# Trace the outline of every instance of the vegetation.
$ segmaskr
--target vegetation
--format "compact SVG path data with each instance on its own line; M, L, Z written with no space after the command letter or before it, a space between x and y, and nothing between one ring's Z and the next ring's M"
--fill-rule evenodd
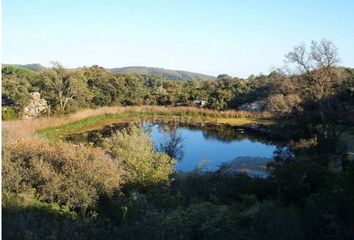
M70 134L83 132L91 130L99 129L105 126L115 123L134 122L138 122L145 119L168 121L175 121L189 123L199 123L227 124L229 125L240 126L248 124L262 124L267 125L273 123L269 118L270 115L266 113L253 113L238 111L227 111L222 113L215 111L199 109L189 107L167 108L151 107L145 106L141 109L129 108L119 108L114 111L100 115L93 116L70 122L67 124L63 124L59 126L38 129L37 133L50 139L55 140Z
M22 193L34 188L36 198L42 201L50 203L56 203L67 208L85 211L89 208L94 206L99 197L111 196L119 190L122 179L122 173L119 169L119 165L99 151L91 149L82 149L66 144L51 144L44 140L36 139L22 140L6 145L3 150L3 194L4 198L12 193Z
M14 106L17 111L21 112L23 107L29 102L30 98L29 92L32 90L32 84L30 84L34 81L36 74L29 70L20 68L12 67L3 67L2 72L3 76L2 81L2 105L9 105Z
M113 73L101 67L96 66L73 69L64 69L59 63L54 63L52 68L46 69L38 73L22 68L10 66L4 66L2 70L3 76L3 105L16 107L19 114L30 98L29 91L39 91L42 97L48 101L53 114L59 115L76 111L81 108L107 106L151 105L170 106L186 106L195 105L195 101L205 101L208 108L219 110L235 109L243 104L257 100L265 100L272 85L281 79L278 73L272 73L268 75L252 76L247 79L233 78L226 75L221 75L215 80L176 81L168 80L157 75L149 74L121 73ZM13 71L22 72L23 77L18 77ZM12 91L14 86L18 85L18 93Z
M40 64L32 63L34 64L27 64L23 65L19 64L3 64L3 66L11 67L15 67L24 68L35 72L39 72L45 69L45 67Z
M2 187L3 199L3 237L7 239L354 239L354 165L353 160L342 140L348 140L354 119L354 70L336 67L337 59L336 49L330 41L312 42L309 52L305 46L297 47L287 55L288 62L301 71L290 74L279 72L242 79L221 75L214 81L172 81L151 75L113 73L97 66L68 70L57 64L52 68L36 73L12 66L3 66L3 101L21 115L21 109L26 103L30 91L39 91L50 102L55 114L60 115L82 108L112 105L161 105L170 107L117 107L103 108L50 119L41 119L5 122L5 136L11 135L10 126L27 128L28 121L35 127L28 131L27 140L20 137L7 138L3 150ZM197 169L188 173L176 173L173 169L180 139L177 133L170 136L170 142L160 146L155 146L146 132L133 125L113 133L111 137L102 139L102 146L74 145L58 140L68 133L84 131L119 121L130 123L142 117L189 122L224 124L249 124L268 123L269 113L252 113L229 110L237 108L243 103L261 100L267 104L272 117L270 131L279 133L289 141L287 145L276 149L273 161L267 165L268 177L261 178L233 172L230 165L223 165L216 172L205 172ZM213 110L171 106L191 104L195 100L206 100ZM35 131L48 139L31 136ZM20 86L16 91L12 91L13 86Z
M137 66L138 67L130 67L116 68L110 69L112 72L117 73L132 73L139 74L154 75L162 77L168 80L213 80L216 78L211 76L207 75L177 70L171 70L160 68L145 67L141 67Z
M120 132L115 133L112 137L108 139L104 142L104 146L113 159L120 158L124 167L128 175L129 183L131 184L143 186L148 186L160 184L169 184L171 175L173 171L173 167L175 160L171 159L166 153L159 153L155 151L153 143L148 134L142 131L135 126L131 126L130 128L124 129ZM135 152L135 154L131 153Z

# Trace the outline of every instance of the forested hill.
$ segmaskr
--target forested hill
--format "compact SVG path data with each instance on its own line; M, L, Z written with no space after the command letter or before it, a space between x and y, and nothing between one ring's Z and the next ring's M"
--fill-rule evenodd
M191 72L178 70L171 70L167 69L150 67L138 66L130 66L132 67L115 68L109 69L113 72L129 73L146 74L151 74L161 76L165 78L165 79L174 80L213 80L216 78L215 77L198 73Z
M47 67L41 66L43 65L36 63L32 63L34 64L23 64L25 65L19 64L3 64L3 66L13 66L25 68L31 70L35 72L40 72L46 68Z
M106 69L114 73L127 73L146 74L157 75L169 80L212 80L217 79L213 76L191 72L179 70L174 70L159 68L139 66L129 66L127 67ZM23 64L25 65L17 64L3 64L3 66L13 66L25 68L37 72L39 72L47 68L37 63L32 64Z

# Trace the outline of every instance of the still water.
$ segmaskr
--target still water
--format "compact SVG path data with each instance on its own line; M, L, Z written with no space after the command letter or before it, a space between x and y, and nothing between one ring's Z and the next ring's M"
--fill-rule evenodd
M175 167L176 171L184 171L189 172L197 169L207 171L216 171L222 166L228 166L237 171L243 171L253 175L260 175L264 176L266 173L266 163L272 160L274 150L277 149L275 145L259 136L249 133L244 130L230 127L200 127L180 126L171 128L160 124L145 124L144 129L148 128L151 133L151 136L157 147L165 142L170 140L172 136L178 135L182 141L179 145L180 154L177 154L178 161Z
M176 171L181 172L190 172L195 170L204 171L215 171L221 168L230 171L245 172L251 175L255 175L266 176L266 163L272 160L273 153L277 146L277 144L263 136L256 133L247 131L239 128L227 126L199 126L184 124L174 124L145 122L141 124L143 129L150 132L152 138L158 150L162 150L162 145L164 145L177 137L178 142L174 144L175 156L178 160L175 166ZM109 137L112 132L126 127L126 125L114 125L107 126L103 129L85 133L78 135L71 135L66 139L70 141L76 141L96 142L104 137Z

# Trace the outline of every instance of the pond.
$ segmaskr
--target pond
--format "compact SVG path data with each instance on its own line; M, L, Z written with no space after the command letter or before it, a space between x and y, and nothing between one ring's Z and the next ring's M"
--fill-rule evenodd
M174 156L178 161L174 168L179 172L190 172L195 170L206 171L215 171L219 169L227 169L227 171L236 171L245 172L252 175L266 176L266 164L272 160L274 151L279 144L258 133L246 129L228 126L206 125L195 125L179 123L148 122L144 121L141 125L145 131L149 131L158 151L167 148L172 151ZM90 142L99 146L103 137L109 137L115 131L124 128L128 124L114 124L103 128L103 129L67 136L66 140L73 142Z
M235 170L244 171L254 175L265 175L266 163L271 161L276 146L258 136L241 129L229 127L214 127L210 126L206 127L179 126L171 131L166 125L156 124L149 126L151 130L151 136L155 143L160 144L166 141L171 141L176 134L182 139L181 144L181 152L176 166L176 170L189 172L198 169L209 171L213 171L217 170L222 166L228 166Z

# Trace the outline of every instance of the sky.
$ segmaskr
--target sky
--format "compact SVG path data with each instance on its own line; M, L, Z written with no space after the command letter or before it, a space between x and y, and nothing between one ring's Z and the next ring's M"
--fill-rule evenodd
M294 1L268 0L120 0L2 0L2 63L17 64L39 63L48 67L51 61L58 61L67 67L99 65L104 67L145 66L192 71L216 76L224 73L233 76L246 77L252 74L268 73L275 68L284 66L284 56L295 46L303 43L308 44L313 40L329 39L338 47L342 66L354 67L354 0L298 0Z

